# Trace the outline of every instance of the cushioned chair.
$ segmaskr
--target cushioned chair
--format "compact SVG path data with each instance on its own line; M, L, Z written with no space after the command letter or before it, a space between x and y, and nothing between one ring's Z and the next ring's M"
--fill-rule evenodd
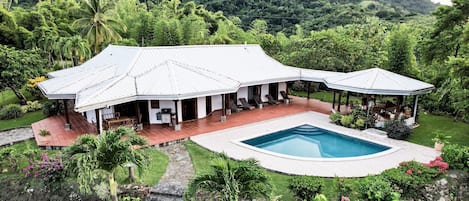
M247 109L251 110L255 108L255 107L250 105L246 100L245 98L239 98L240 101L242 105L241 105L243 109Z
M230 100L230 106L231 112L237 112L242 111L242 108L240 108L236 105L234 100Z
M280 91L280 93L285 103L285 100L287 100L291 102L291 98L288 97L288 93L287 95L285 91Z
M268 95L265 95L268 100L268 103L274 105L279 104L279 102L273 99L273 98L270 94L266 94Z

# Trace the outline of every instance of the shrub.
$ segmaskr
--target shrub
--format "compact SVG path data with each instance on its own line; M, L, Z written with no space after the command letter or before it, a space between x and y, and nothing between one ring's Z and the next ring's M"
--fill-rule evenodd
M60 184L64 179L65 178L64 174L64 166L60 159L54 158L49 158L46 153L43 153L41 157L41 161L37 161L33 164L31 164L26 168L23 169L23 173L24 171L26 177L30 177L33 176L40 179L44 181L44 184L48 185L48 187L58 187L54 185L56 185Z
M21 106L21 108L23 112L24 113L37 111L41 109L42 109L43 105L38 101L27 101L27 105L25 105Z
M323 180L320 178L312 176L296 176L291 179L288 187L295 195L297 197L302 200L306 200L310 201L317 195L315 194L319 194L323 185Z
M305 86L304 82L300 81L295 81L292 85L292 90L297 91L303 91L305 90Z
M38 84L41 82L46 80L46 77L42 76L40 76L35 78L29 79L28 80L27 86L26 90L31 93L34 97L38 98L42 98L42 94L38 87Z
M338 124L339 124L342 116L340 113L331 113L329 116L329 118L333 123Z
M355 121L355 125L359 128L361 129L365 127L365 120L360 118L359 118Z
M50 132L48 130L44 129L40 129L39 131L39 135L42 136L46 136L50 135Z
M55 102L46 102L43 107L43 112L46 116L51 117L49 116L54 116L58 114L59 114L60 109L59 105Z
M366 199L373 200L383 200L381 201L394 200L399 199L400 195L398 192L394 191L393 187L392 189L392 184L388 180L381 176L366 176L360 183L360 192L362 197Z
M417 178L414 178L414 176L418 177L419 174L416 171L415 173L411 170L409 169L405 171L402 170L397 168L395 168L384 171L381 175L393 184L393 188L399 190L399 192L404 194L405 197L415 197L417 190L421 188L425 183L425 181L421 179ZM413 172L410 175L409 172Z
M425 164L426 167L431 168L437 168L439 172L443 173L447 170L449 166L448 163L444 162L442 158L438 156L433 160L432 160L427 164Z
M14 119L22 116L23 114L22 110L20 106L21 105L15 104L10 104L8 105L7 105L0 110L0 119L6 120L7 119Z
M442 158L448 163L450 168L453 169L469 170L469 147L456 144L448 144L443 147L442 154Z
M421 180L420 183L426 183L430 182L435 178L441 174L441 173L434 169L426 167L425 165L416 161L407 161L409 162L404 162L400 163L398 169L413 177L416 180Z
M407 138L410 134L412 131L406 124L405 126L405 122L401 121L390 121L386 122L384 130L387 132L388 137L394 139L403 140Z
M352 125L353 120L353 116L351 115L344 115L346 116L342 116L341 119L340 123L344 126L346 127L350 127L351 123Z

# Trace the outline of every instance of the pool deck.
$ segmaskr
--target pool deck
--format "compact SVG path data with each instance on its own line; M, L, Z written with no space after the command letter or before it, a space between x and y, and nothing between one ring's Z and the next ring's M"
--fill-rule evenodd
M431 148L399 140L390 139L385 136L381 136L343 127L330 123L327 115L315 112L300 113L245 125L212 132L206 134L190 137L194 142L214 152L224 152L230 157L236 159L241 159L254 158L259 161L260 165L270 170L295 175L309 175L325 177L361 177L373 174L378 174L383 171L398 166L400 162L414 160L421 162L426 163L438 156L440 153ZM240 143L240 141L301 125L308 124L336 132L384 145L391 147L391 149L375 154L360 157L328 159L317 158L317 159L287 156L266 151L259 149Z

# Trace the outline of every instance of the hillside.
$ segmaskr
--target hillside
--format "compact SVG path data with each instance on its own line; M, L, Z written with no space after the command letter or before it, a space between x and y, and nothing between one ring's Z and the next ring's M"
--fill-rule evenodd
M287 1L283 0L195 0L196 3L205 5L207 10L214 11L222 11L227 16L236 16L241 19L243 28L248 28L253 20L260 19L267 21L269 25L269 32L275 32L282 31L288 33L293 33L295 24L301 24L305 30L320 30L342 25L353 23L362 23L366 17L375 16L385 20L396 21L404 21L410 16L422 14L426 15L434 11L437 6L429 0L377 0L373 1L351 0L312 0L308 1L298 0L291 0Z

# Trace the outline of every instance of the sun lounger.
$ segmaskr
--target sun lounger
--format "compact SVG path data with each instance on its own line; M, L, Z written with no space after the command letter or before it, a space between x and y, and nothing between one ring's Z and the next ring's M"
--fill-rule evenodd
M279 102L273 99L273 98L270 94L266 94L268 95L264 95L267 97L268 101L268 103L274 105L279 104Z
M255 102L258 107L262 107L263 106L263 102L261 101L260 96L254 96L253 98Z
M288 93L287 95L285 91L280 91L280 93L285 103L288 99L289 102L291 102L291 98L288 97Z
M246 100L245 98L239 98L240 102L241 102L242 106L243 109L247 109L251 110L255 108L255 107L250 105Z
M231 112L237 112L242 111L242 108L239 108L236 104L234 100L230 100L230 106Z

